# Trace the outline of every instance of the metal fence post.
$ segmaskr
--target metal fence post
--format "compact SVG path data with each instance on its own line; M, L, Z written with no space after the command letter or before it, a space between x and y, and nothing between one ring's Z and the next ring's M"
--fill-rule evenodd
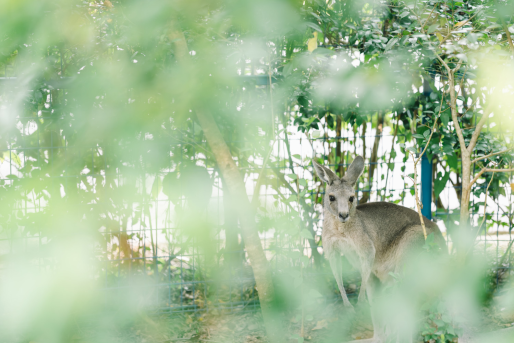
M426 153L422 155L421 164L421 192L422 214L430 220L432 219L431 207L432 199L432 170L432 162L428 158ZM432 91L427 78L425 78L423 84L423 94L428 101L430 94Z
M423 154L421 161L421 196L422 210L422 214L430 220L432 219L431 209L432 197L432 163L428 158L426 154Z

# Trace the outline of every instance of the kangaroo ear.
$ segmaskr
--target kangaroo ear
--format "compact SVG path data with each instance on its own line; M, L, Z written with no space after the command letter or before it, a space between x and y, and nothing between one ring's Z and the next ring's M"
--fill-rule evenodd
M316 162L316 161L312 160L314 168L315 169L317 174L321 180L329 184L331 184L334 180L338 179L337 175L332 171L328 168L323 166Z
M349 183L353 186L355 185L359 177L362 173L364 169L364 159L360 156L356 156L356 157L348 169L344 177L343 176L343 180Z

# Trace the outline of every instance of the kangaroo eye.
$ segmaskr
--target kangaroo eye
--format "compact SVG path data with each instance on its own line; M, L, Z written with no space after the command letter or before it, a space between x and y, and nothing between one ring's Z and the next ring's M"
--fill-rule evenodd
M354 196L351 196L349 199L350 202L353 202L354 200Z
M335 197L331 195L329 197L330 202L331 201L335 201Z

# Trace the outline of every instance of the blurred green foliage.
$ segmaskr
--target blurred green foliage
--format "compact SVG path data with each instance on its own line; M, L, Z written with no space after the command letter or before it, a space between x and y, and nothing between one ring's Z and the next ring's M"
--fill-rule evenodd
M388 125L400 144L370 162L390 163L400 152L407 161L406 146L423 147L427 142L427 130L438 120L427 154L446 171L435 174L435 190L440 193L453 175L459 184L459 150L447 103L441 100L445 72L433 54L434 50L451 63L462 59L469 67L459 77L465 86L460 98L460 123L468 140L481 111L470 105L488 95L473 81L485 55L496 52L507 56L510 46L505 29L512 30L512 4L508 1L355 1L295 0L53 1L0 1L0 171L0 341L70 342L79 330L76 323L93 323L99 332L95 341L114 341L112 327L122 330L142 320L141 310L161 306L148 289L178 279L184 282L231 279L240 267L243 278L251 279L251 272L240 253L244 243L238 240L237 216L230 212L230 198L223 205L227 212L221 229L206 212L213 190L226 194L217 164L195 117L195 109L209 109L246 179L261 167L277 134L288 144L288 129L294 126L312 140L350 129L356 134L370 123L375 130ZM320 271L323 264L316 247L320 244L314 223L319 219L312 206L322 201L314 180L302 180L293 166L309 164L302 156L294 156L287 145L287 158L277 158L272 162L290 167L285 171L268 170L261 184L276 189L276 214L261 206L256 211L261 233L273 228L281 243L269 243L278 272L274 277L282 306L296 316L306 307L324 306L320 296L334 293L326 284L331 275L305 277L304 270L313 262ZM190 296L189 309L204 309L215 298L228 302L241 292L248 305L256 300L251 280L237 290L214 291L203 284L173 294L174 305ZM480 136L476 156L506 148L506 140L497 133L502 126L500 121ZM342 172L351 159L331 135L329 151L322 158ZM504 194L509 175L495 175L488 192L495 199ZM176 32L183 33L192 63L179 63ZM177 255L201 256L201 266L190 266L179 274ZM507 167L513 160L511 151L479 163ZM172 203L164 212L166 231L158 225L158 202L164 200ZM433 310L427 315L434 324L447 314ZM365 183L370 185L374 176L371 165L364 174ZM309 51L307 42L317 32L316 49ZM473 299L478 293L458 284L470 294L459 301ZM224 248L218 245L220 230L225 232ZM512 228L512 216L499 224ZM493 175L485 172L483 183L488 185ZM428 328L427 339L436 339L434 330ZM383 190L385 200L400 201ZM475 196L483 195L485 187L476 187ZM233 267L232 273L219 266L226 263ZM452 339L451 325L443 332ZM475 212L483 203L475 202ZM478 272L469 271L470 279Z

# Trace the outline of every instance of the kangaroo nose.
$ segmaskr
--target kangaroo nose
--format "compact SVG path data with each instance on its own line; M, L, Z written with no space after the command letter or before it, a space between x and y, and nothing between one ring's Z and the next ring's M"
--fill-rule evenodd
M344 220L348 218L349 214L348 213L342 214L344 213L339 213L339 217Z

